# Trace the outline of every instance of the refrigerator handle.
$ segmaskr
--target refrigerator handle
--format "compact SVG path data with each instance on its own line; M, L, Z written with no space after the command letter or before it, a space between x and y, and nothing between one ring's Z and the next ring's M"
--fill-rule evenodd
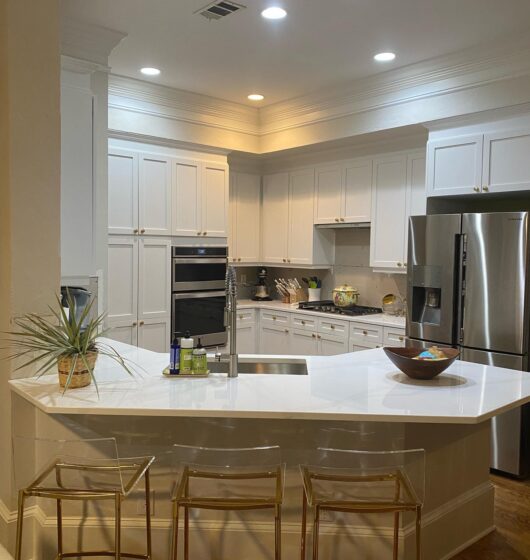
M456 242L456 253L457 271L456 278L457 284L455 292L457 294L456 301L456 330L457 328L456 339L459 345L463 344L464 338L464 320L465 306L466 284L467 243L467 234L458 234Z

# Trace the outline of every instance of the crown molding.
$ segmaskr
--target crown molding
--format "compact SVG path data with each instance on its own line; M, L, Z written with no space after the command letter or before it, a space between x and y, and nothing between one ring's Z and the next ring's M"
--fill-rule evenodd
M61 69L72 72L84 74L91 74L95 72L99 72L110 73L110 67L106 65L93 62L76 58L66 55L61 55Z
M177 89L132 78L111 74L109 78L109 107L127 110L157 117L197 124L257 136L259 132L259 118L258 109L241 104L187 91Z
M102 65L106 67L108 63L108 58L112 50L126 37L125 33L99 26L88 24L67 18L63 18L61 25L61 53L73 58Z

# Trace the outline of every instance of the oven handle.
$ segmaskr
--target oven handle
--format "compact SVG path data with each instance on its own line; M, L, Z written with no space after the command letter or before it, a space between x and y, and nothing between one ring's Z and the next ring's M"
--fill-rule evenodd
M200 292L178 293L172 293L172 300L203 298L212 297L226 296L226 291L212 291L210 292Z
M227 264L227 258L187 258L173 257L174 264Z

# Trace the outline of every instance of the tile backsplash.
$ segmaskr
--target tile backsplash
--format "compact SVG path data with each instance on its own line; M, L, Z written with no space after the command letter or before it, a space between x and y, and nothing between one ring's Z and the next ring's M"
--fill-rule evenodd
M369 265L370 243L370 229L363 229L346 228L336 230L336 250L335 265L332 270L322 270L267 267L268 273L268 282L271 294L274 299L279 298L274 286L274 279L280 277L289 278L296 277L301 281L302 277L317 275L322 281L322 299L331 299L333 288L345 283L352 285L360 292L359 304L370 306L381 307L381 299L385 294L393 293L404 298L406 294L406 276L402 274L391 274L375 273ZM240 267L238 271L239 279L243 273L246 277L246 286L241 286L239 292L241 298L250 297L252 291L247 285L255 283L258 268L248 267Z

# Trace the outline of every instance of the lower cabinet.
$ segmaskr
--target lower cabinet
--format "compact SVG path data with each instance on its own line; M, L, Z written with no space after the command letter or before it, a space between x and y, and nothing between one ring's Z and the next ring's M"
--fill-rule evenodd
M140 321L128 322L124 324L116 323L109 326L109 332L106 337L114 340L143 348L155 352L163 353L168 352L169 348L170 332L170 319L149 319Z
M318 340L315 332L300 330L292 330L289 335L289 346L290 354L307 356L318 355Z
M322 355L324 356L340 354L348 352L348 340L341 337L325 334L318 334L319 351L317 355Z
M285 355L292 354L290 347L289 329L285 327L265 324L267 325L260 325L259 338L259 354L270 354Z

